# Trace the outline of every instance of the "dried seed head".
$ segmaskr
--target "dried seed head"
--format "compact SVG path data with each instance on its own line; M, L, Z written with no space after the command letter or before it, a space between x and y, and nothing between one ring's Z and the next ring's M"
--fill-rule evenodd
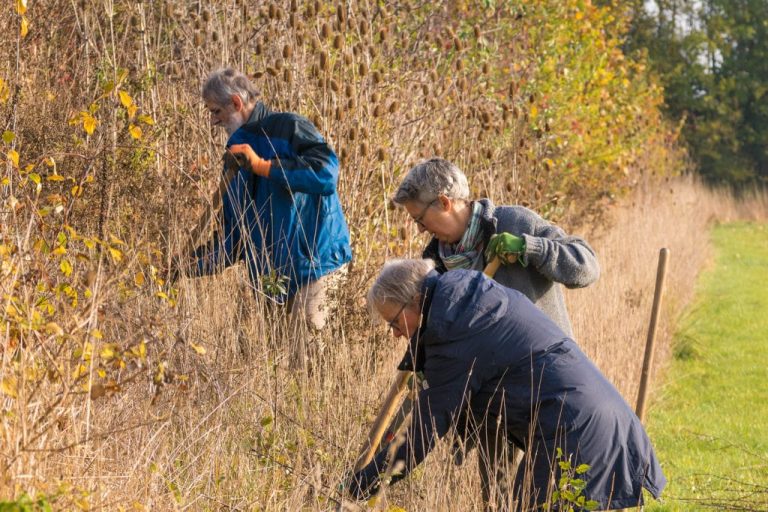
M338 23L343 24L346 20L346 11L343 5L344 4L339 3L336 8L336 12Z
M453 44L455 51L459 52L461 51L463 47L462 43L458 37L454 37L453 42Z
M342 121L344 117L344 113L342 109L340 107L336 107L335 112L335 120L338 121Z
M346 148L342 148L340 152L341 161L344 162L348 159L348 152Z
M236 45L240 43L240 37L238 33L234 33L232 36L233 40L233 43Z
M274 77L275 76L278 74L278 70L271 66L266 67L266 71L269 75Z
M302 33L297 31L295 34L296 44L300 47L302 47L304 44L304 37Z
M354 141L357 135L357 128L353 126L354 127L349 128L348 132L347 133L347 139L350 141Z
M194 28L197 30L201 30L202 28L202 23L200 19L199 18L194 20Z
M386 27L384 27L379 30L379 41L382 43L386 42L388 38L388 31Z
M368 146L367 142L363 141L359 146L359 151L360 155L364 157L367 156L368 152Z
M196 32L193 39L193 43L195 47L199 47L203 45L205 38L202 32Z
M314 126L319 129L322 129L321 123L322 119L320 115L318 114L313 114L311 118L311 120Z
M383 107L382 109L381 105L376 105L373 110L372 114L374 118L376 118L380 117L383 113Z
M291 0L290 5L290 11L293 13L297 12L298 8L298 4L297 0Z
M322 27L321 28L321 35L323 39L327 39L330 37L331 33L331 29L328 23L323 23Z
M386 160L388 155L387 156L387 152L384 148L380 147L377 151L377 159L382 162Z
M372 45L369 45L367 48L368 54L369 54L371 58L375 58L378 54L378 51L376 47Z
M278 71L282 70L283 66L283 62L281 59L277 59L274 64L274 66Z
M457 59L455 63L455 66L456 70L460 72L461 71L464 69L464 63L461 59Z
M478 25L474 25L473 27L473 31L475 39L479 39L481 37L481 33L480 29Z
M257 80L263 77L264 73L264 72L260 70L255 72L254 71L253 78Z
M487 125L488 123L489 125L491 121L491 117L490 115L487 111L483 111L481 115L482 122Z
M394 114L398 110L399 106L399 104L397 101L393 101L389 106L388 111L390 114Z
M290 84L292 81L292 74L290 69L286 67L283 71L283 81Z
M137 16L135 15L131 15L130 20L130 25L135 28L136 27L139 25L139 20Z
M290 16L289 17L289 27L295 29L296 29L298 25L300 22L295 12L291 12Z
M423 84L421 88L422 89L422 93L424 96L428 96L430 93L429 87L427 84Z
M321 10L321 4L320 0L315 0L314 3L314 10L315 14L319 14Z
M490 149L486 149L485 156L487 160L492 160L493 154L491 149L489 148ZM488 197L486 196L488 195L484 196L482 197Z
M373 71L371 76L374 84L378 84L382 81L382 77L380 72L378 70L374 70L376 71Z
M218 32L214 30L211 34L212 41L214 42L218 42L220 38L220 37Z
M315 17L316 12L313 4L308 4L306 7L305 12L304 14L307 19L311 19Z
M358 67L358 74L362 77L366 76L367 72L367 66L365 62L360 62L359 66Z
M201 14L202 18L206 23L210 22L211 16L210 12L207 10L203 10L203 11Z
M434 111L438 110L439 105L436 99L435 98L431 98L429 101L430 110L431 109Z
M348 98L352 97L354 93L354 90L351 84L347 84L345 87L345 96Z
M324 71L327 71L329 65L329 61L328 54L324 51L320 53L320 69Z
M256 55L262 55L263 53L263 46L261 42L258 42L255 47L254 51Z
M368 30L368 23L365 19L361 19L359 23L359 32L361 36L365 36L367 34Z
M343 37L339 34L338 34L334 37L333 46L336 50L340 50L342 48L343 42Z
M344 63L345 65L350 66L353 62L353 58L351 54L347 52L346 52L343 57Z
M381 94L378 92L373 92L370 97L370 102L375 104L379 102L381 99Z
M330 87L334 93L335 92L338 93L340 89L340 87L338 83L335 79L331 79L330 82Z
M277 7L274 3L270 3L268 7L268 16L270 20L274 20L277 19L277 11L278 11Z
M284 59L290 59L292 55L292 48L289 44L285 44L283 48L282 53Z
M486 75L489 74L490 70L490 66L487 62L483 64L482 69L482 73Z
M406 230L404 226L401 226L399 229L399 238L404 241L408 238Z
M355 108L356 104L355 98L349 98L347 102L347 108L348 110L352 110Z
M438 75L436 71L434 69L430 71L430 80L434 83L436 83L438 80Z

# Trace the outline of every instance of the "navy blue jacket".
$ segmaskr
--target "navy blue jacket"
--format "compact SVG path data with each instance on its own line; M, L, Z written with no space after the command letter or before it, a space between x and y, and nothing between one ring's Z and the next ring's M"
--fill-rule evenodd
M560 469L556 457L557 448L561 448L565 459L573 465L587 464L592 466L583 477L587 483L584 495L600 504L601 509L625 508L641 504L643 486L657 498L666 482L649 440L639 420L615 388L590 361L570 338L520 292L503 286L476 271L456 270L442 274L432 271L425 280L422 326L409 343L415 369L424 372L429 388L421 391L405 443L399 449L393 460L405 462L405 470L392 481L402 478L425 458L437 440L449 431L464 412L479 420L485 418L494 425L499 414L506 427L508 440L527 452L532 460L532 471L526 482L519 470L515 492L520 496L524 486L532 485L537 504L545 501L552 467L558 482ZM355 477L352 492L361 498L378 486L378 475L387 468L385 449Z
M349 232L336 189L339 169L337 157L310 121L294 113L271 113L262 102L258 102L248 122L231 135L227 145L248 143L258 156L272 162L269 178L260 177L245 169L240 169L230 185L223 202L222 232L214 240L212 246L198 250L198 274L209 274L243 259L247 261L249 273L258 290L258 276L272 272L288 278L287 293L276 297L280 302L291 296L300 288L350 261L352 256Z

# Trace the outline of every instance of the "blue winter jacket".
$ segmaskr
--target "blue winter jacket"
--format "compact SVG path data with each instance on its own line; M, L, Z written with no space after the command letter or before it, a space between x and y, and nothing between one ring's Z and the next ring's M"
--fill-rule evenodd
M248 143L258 156L272 162L268 179L241 168L232 180L223 201L222 229L208 247L197 249L198 274L211 274L242 259L246 260L250 276L256 289L260 289L258 277L271 272L288 278L286 294L273 294L279 303L292 296L300 288L350 261L352 256L349 232L336 189L339 169L337 157L310 121L294 113L271 113L262 102L258 102L248 122L232 134L226 145Z
M641 503L643 486L657 498L666 482L649 440L639 420L615 388L561 329L520 292L503 286L476 271L456 270L442 274L432 271L424 281L423 325L411 340L409 349L415 370L424 372L430 387L420 392L405 442L394 456L394 461L403 461L405 470L392 480L400 480L427 456L438 439L447 433L464 414L495 426L497 419L506 426L507 440L525 451L527 459L518 472L514 491L516 496L533 496L537 505L547 501L551 470L557 483L561 475L557 457L557 447L574 468L584 463L591 467L581 478L586 479L585 497L598 502L600 510L633 507ZM353 479L352 493L362 498L378 487L378 475L387 468L386 448Z

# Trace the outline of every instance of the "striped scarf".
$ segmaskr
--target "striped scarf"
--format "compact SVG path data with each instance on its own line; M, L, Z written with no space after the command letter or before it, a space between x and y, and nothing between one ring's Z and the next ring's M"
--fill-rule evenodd
M468 226L459 242L455 244L450 244L439 241L438 248L440 258L445 266L448 270L459 269L472 269L481 270L483 267L482 237L481 222L483 207L478 201L472 202L472 212Z

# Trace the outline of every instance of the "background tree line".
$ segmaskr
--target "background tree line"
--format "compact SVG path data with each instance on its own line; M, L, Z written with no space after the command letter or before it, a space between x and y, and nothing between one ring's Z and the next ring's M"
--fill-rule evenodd
M626 52L638 54L647 53L651 68L663 86L667 114L680 124L682 135L698 170L710 182L740 185L766 182L768 175L768 104L763 100L768 87L768 5L765 0L633 0L628 6L633 21L627 36Z

